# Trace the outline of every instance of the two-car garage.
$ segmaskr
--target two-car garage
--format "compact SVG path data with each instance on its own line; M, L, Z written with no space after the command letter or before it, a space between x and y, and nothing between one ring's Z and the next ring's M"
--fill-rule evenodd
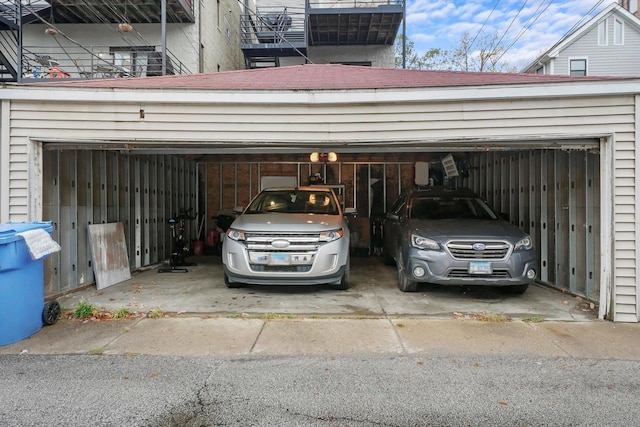
M50 220L56 224L55 237L64 250L47 261L47 293L56 295L94 282L88 247L87 224L123 222L132 269L165 260L172 242L167 220L182 209L191 208L199 214L188 232L198 237L214 226L212 217L249 201L266 177L289 177L304 185L312 176L338 188L346 206L357 208L362 224L355 241L370 256L376 255L377 223L399 193L418 183L440 181L473 189L533 237L539 252L540 280L600 303L600 317L621 321L638 322L637 190L638 79L414 71L328 65L308 65L201 75L8 86L3 91L0 166L0 222ZM338 153L336 162L310 162L311 152ZM446 160L453 159L454 173L448 172Z

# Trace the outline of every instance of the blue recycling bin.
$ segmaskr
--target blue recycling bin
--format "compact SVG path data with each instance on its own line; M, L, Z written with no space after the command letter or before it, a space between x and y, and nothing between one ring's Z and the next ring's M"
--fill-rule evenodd
M19 341L32 335L42 328L45 315L43 262L46 257L46 248L45 255L39 254L40 259L32 259L33 247L29 247L24 235L19 234L32 230L44 229L49 235L53 230L52 222L11 223L0 223L0 345L6 345Z

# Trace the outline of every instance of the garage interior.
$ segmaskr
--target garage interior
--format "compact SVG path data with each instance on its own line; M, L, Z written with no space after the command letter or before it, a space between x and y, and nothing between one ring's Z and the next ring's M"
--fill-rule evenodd
M70 148L43 142L43 219L55 222L53 237L64 249L46 260L45 292L48 296L59 295L94 283L88 225L117 222L123 223L131 271L164 263L171 255L172 237L168 221L186 210L193 218L185 222L185 234L190 241L204 241L204 251L212 250L211 231L217 228L215 216L231 213L234 207L247 205L267 177L294 179L300 185L312 183L331 185L347 207L357 208L358 216L352 219L352 247L355 255L370 257L381 263L379 242L380 222L398 194L417 185L439 184L470 188L487 200L497 212L507 213L511 221L533 237L538 252L540 269L537 280L595 302L599 301L600 261L598 254L600 245L600 140L538 143L513 149L516 144L460 146L433 148L428 152L390 152L391 148L368 153L337 152L336 162L310 162L309 153L285 154L271 153L247 155L209 151L176 155L177 149L153 152L116 147L111 149Z

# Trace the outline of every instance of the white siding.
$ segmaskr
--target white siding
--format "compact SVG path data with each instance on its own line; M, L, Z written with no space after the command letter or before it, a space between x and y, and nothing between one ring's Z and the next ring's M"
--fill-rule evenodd
M87 92L85 101L12 101L11 108L9 193L9 215L11 220L30 220L29 191L39 187L38 183L30 182L29 168L37 153L31 140L99 141L164 142L168 147L178 147L184 143L243 143L242 152L260 152L256 144L268 142L290 144L292 152L320 143L358 144L360 151L380 150L379 146L367 146L373 142L413 144L416 150L440 150L454 142L475 149L490 147L494 141L505 141L516 150L520 141L544 141L551 147L562 147L562 138L599 138L608 134L613 154L611 176L601 176L603 182L611 181L613 206L603 205L603 218L612 218L611 229L603 231L602 251L612 251L611 278L603 277L603 283L613 282L613 318L622 321L637 321L638 241L637 135L636 98L630 95L555 97L536 100L515 96L511 99L495 100L481 99L438 102L429 100L432 93L425 89L421 101L406 102L400 89L396 101L381 102L375 90L372 102L345 103L346 92L336 93L334 103L318 101L313 93L303 94L301 98L292 98L290 93L273 93L264 97L264 103L255 102L259 94L241 93L246 102L222 102L215 92L210 94L211 103L178 102L186 95L164 96L174 102L157 102L146 99L144 90L139 92L139 102L95 102L102 94L106 97L114 96L111 90ZM140 108L145 110L144 118L140 119ZM601 228L607 229L606 219ZM605 241L610 233L612 241Z
M569 75L569 59L587 58L587 74L594 76L604 75L635 76L640 75L640 57L637 53L640 49L640 35L637 24L634 25L626 19L617 14L612 14L607 17L608 44L603 46L598 45L598 27L594 26L581 37L561 51L554 61L554 69L553 74ZM614 18L624 22L624 45L613 45Z

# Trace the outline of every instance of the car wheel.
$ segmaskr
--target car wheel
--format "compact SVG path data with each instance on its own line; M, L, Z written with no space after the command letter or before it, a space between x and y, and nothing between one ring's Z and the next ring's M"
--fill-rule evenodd
M224 276L224 281L225 285L229 288L239 288L243 286L241 283L234 282L230 282L228 277L225 273Z
M528 284L524 284L522 285L512 285L507 288L509 293L511 294L520 295L524 294L528 288Z
M398 285L399 289L403 292L415 292L417 289L417 282L408 278L404 269L404 265L401 254L397 262Z
M344 275L343 275L340 283L336 285L333 285L333 289L338 290L346 290L349 288L350 276L350 256L347 256L347 261L345 265L345 271Z

